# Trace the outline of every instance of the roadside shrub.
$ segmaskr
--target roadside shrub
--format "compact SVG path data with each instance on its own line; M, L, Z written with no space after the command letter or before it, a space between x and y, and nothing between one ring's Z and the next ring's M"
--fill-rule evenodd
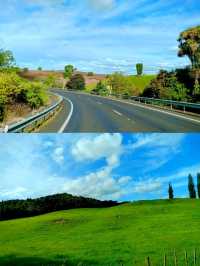
M105 96L109 95L109 91L106 85L106 84L101 81L100 80L97 84L95 91L97 92L97 94L104 96Z
M131 78L125 76L121 73L116 72L116 73L113 74L109 76L107 82L111 89L112 93L117 94L121 94L121 95L126 93L130 95L136 94L137 89L136 88L131 79Z
M46 95L45 86L41 83L37 82L33 82L28 84L27 83L27 88L25 91L25 99L27 103L31 108L36 109L46 104L48 100L47 93Z
M4 118L6 105L11 104L19 103L23 103L27 104L32 108L37 108L43 105L47 102L48 98L45 85L39 82L30 82L25 80L20 77L14 72L0 72L0 121L2 122Z
M176 101L186 100L188 97L188 91L184 84L180 82L179 81L177 77L176 72L169 72L162 70L161 70L159 74L157 76L144 91L141 96L145 97L156 98L165 99L178 100Z
M67 84L67 89L74 90L84 90L85 88L85 80L83 76L84 75L78 74L74 74L76 75L73 75Z

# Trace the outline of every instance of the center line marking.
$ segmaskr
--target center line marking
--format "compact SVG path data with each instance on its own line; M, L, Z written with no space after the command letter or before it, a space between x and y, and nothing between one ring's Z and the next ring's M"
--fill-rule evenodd
M118 115L121 116L123 115L119 112L113 109L112 111Z

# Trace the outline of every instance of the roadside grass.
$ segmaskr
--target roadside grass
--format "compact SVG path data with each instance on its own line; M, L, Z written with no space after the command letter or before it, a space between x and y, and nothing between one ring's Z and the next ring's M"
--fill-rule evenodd
M0 265L102 265L144 265L145 257L150 256L154 265L161 265L163 261L163 253L171 255L175 248L180 265L183 265L184 255L184 248L191 254L194 248L200 247L200 200L189 200L179 199L172 201L164 200L139 202L121 205L116 207L105 209L80 209L57 212L31 218L22 219L0 222L0 230L1 234L0 241Z

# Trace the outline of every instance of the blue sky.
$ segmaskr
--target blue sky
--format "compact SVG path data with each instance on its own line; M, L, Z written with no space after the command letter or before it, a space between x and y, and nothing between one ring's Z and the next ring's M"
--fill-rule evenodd
M200 134L160 134L154 133L152 134L57 134L50 135L46 134L26 135L2 135L0 139L0 167L1 171L0 178L0 200L19 198L36 197L50 194L67 192L76 195L80 195L92 197L100 199L127 200L132 200L162 198L167 198L168 183L172 182L176 197L183 197L187 196L187 179L189 172L193 175L196 181L196 175L200 170L199 150L200 148Z
M5 0L0 2L0 47L12 50L14 53L18 64L23 67L36 68L40 66L47 69L63 69L64 65L70 63L74 65L82 71L94 71L100 73L105 73L119 71L130 73L134 73L135 63L140 62L145 64L145 73L156 72L161 68L169 69L188 64L187 58L177 58L177 38L180 32L188 27L200 24L200 4L199 0L172 0L168 1L164 0Z

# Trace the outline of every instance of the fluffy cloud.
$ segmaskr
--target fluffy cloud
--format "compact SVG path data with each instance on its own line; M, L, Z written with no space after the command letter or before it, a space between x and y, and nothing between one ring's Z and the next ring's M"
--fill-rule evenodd
M78 178L74 180L70 180L64 183L63 190L78 195L88 196L100 199L119 199L119 198L127 193L125 187L127 184L131 179L131 177L122 177L118 179L114 178L111 171L108 167L104 167L106 168L100 169L100 170Z
M119 157L122 152L122 135L120 134L102 134L95 137L86 138L84 137L82 138L74 144L74 146L72 150L72 154L76 160L81 161L95 161L103 158L107 160L108 165L112 167L117 165L119 162Z

